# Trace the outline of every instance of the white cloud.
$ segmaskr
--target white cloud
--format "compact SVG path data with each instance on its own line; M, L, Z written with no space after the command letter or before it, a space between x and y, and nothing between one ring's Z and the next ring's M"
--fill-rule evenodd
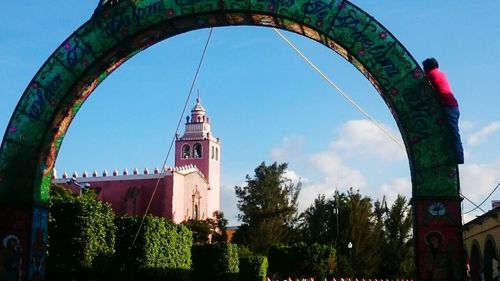
M382 159L383 160L399 160L406 159L406 155L405 151L385 134L373 123L367 120L349 120L340 129L340 138L331 143L331 149L348 154L352 156L358 156ZM401 143L403 143L400 134L391 129L385 129ZM382 125L386 128L390 128L386 125Z
M500 181L500 163L483 164L467 164L461 165L460 172L461 191L467 198L477 204L485 198ZM485 210L489 209L491 205L485 203L484 208ZM496 194L500 195L500 190ZM465 199L463 203L467 203Z
M221 184L220 201L220 206L225 218L228 219L228 225L232 226L241 224L237 221L237 216L239 212L237 206L237 198L235 194L234 189L235 185L239 186L243 186L247 183L243 182L242 183L232 184Z
M411 182L409 178L396 178L388 183L382 184L380 189L381 191L377 198L381 198L385 195L388 205L392 205L396 198L398 194L402 195L410 199L412 190L412 186Z
M485 142L488 141L489 136L493 134L500 129L500 121L495 121L482 128L478 131L468 136L467 140L467 144L471 146L476 146Z
M474 123L474 122L466 120L462 121L459 121L459 126L460 130L465 132L473 130L475 126Z
M307 179L303 178L294 171L292 170L287 169L284 174L285 177L291 180L294 184L298 184L300 182L308 181Z
M299 212L303 212L306 209L313 204L314 200L319 196L317 195L323 194L327 197L333 196L336 185L334 182L326 180L326 181L317 182L315 181L302 182L302 188L298 198L299 206Z
M298 135L294 136L288 136L283 138L283 143L281 147L277 148L273 148L271 151L271 156L274 161L281 162L288 162L292 159L296 158L300 158L302 153L302 149L306 142L306 138L303 136Z
M318 153L314 154L308 157L308 162L312 168L320 172L323 176L325 182L337 182L337 184L342 183L343 185L348 184L358 188L366 186L366 181L361 172L348 166L342 159L338 154L333 151L325 151Z
M271 154L274 160L288 162L294 168L287 170L286 175L296 184L300 179L302 186L299 198L299 211L303 211L312 204L319 194L332 195L336 187L341 186L351 186L358 188L366 186L366 181L363 175L358 171L348 166L337 152L330 148L324 150L313 154L304 154L302 150L306 142L303 136L284 137L282 146L277 148L272 149Z
M367 181L361 172L348 166L339 155L332 151L328 150L308 156L305 163L309 169L319 173L316 180L303 181L302 189L299 198L299 210L303 210L312 204L319 194L323 194L327 197L333 195L334 189L342 187L353 187L357 189L359 188L366 187Z

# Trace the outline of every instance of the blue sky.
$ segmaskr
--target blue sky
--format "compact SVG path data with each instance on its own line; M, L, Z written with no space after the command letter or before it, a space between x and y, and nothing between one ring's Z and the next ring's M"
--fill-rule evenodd
M195 90L200 90L203 104L212 120L212 132L222 140L222 208L231 224L236 224L237 211L233 185L243 185L244 179L260 162L285 161L289 163L290 177L302 179L303 185L299 204L302 209L308 206L319 193L331 195L335 188L345 192L351 186L375 198L385 195L391 200L399 193L410 196L411 190L407 157L402 150L365 119L299 57L269 28L247 27L215 28ZM385 0L353 2L372 15L395 35L419 62L432 55L440 61L441 69L446 72L460 105L461 113L460 125L466 156L466 164L460 166L461 187L465 196L479 204L500 181L500 81L497 70L500 65L500 19L497 14L500 9L500 2L496 0L472 1L416 1ZM208 33L208 28L179 35L157 44L138 54L109 76L92 94L75 118L65 138L56 165L58 172L117 170L162 166ZM54 1L8 1L2 4L0 35L0 130L4 132L11 115L26 86L39 68L60 43L89 18L98 1ZM334 52L311 40L289 33L284 34L340 87L377 120L400 138L395 122L379 95L358 71ZM482 209L489 210L491 205L489 199ZM464 211L473 207L465 201ZM500 199L498 190L491 199ZM195 103L193 95L189 108ZM482 212L474 212L467 219Z

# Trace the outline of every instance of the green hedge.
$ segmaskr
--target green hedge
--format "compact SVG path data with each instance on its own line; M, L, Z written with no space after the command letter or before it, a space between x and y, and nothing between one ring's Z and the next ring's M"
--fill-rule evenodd
M116 218L115 223L117 227L115 263L115 268L120 268L122 278L129 279L135 279L140 276L149 280L163 279L170 280L188 280L191 264L192 233L184 225L177 225L163 218L151 216L147 216L139 233L133 248L130 249L142 218L125 216Z
M265 281L267 275L268 263L267 257L259 255L255 255L251 256L239 257L239 281Z
M192 249L193 270L192 279L194 281L210 281L214 280L223 281L230 281L237 280L237 275L239 271L238 249L236 245L224 242L216 242L218 243L210 244L194 245Z
M68 189L54 185L52 185L50 190L49 213L49 226L48 230L49 242L47 265L47 276L51 279L64 280L76 277L85 278L105 273L109 268L114 251L115 241L115 235L114 212L109 204L98 201L94 192L90 191L80 195L74 194Z
M268 257L269 259L269 273L274 277L282 279L289 277L296 278L302 278L315 277L316 280L322 280L333 273L336 265L336 257L335 250L332 245L324 245L315 243L310 245L299 243L291 246L276 245L271 247Z

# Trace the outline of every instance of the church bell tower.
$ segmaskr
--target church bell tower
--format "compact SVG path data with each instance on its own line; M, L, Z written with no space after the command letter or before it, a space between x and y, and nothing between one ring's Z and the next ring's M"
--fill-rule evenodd
M220 211L220 139L212 136L210 118L206 115L206 111L201 102L200 97L197 97L195 105L191 111L191 115L186 117L185 130L184 134L176 139L175 162L175 166L182 166L191 164L196 166L202 172L209 184L207 203L207 216L212 217L214 211Z

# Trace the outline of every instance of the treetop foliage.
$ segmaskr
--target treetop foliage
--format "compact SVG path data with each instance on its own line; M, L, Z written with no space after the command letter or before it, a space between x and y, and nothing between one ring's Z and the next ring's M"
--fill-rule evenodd
M237 205L241 213L237 216L243 223L235 235L233 240L238 243L247 245L257 253L266 254L271 245L285 241L288 237L291 229L293 228L298 216L298 205L297 201L300 190L300 183L294 184L291 179L287 178L285 174L288 166L287 163L278 164L275 162L269 166L262 162L254 171L253 177L246 175L246 186L236 186L235 191L238 201Z

